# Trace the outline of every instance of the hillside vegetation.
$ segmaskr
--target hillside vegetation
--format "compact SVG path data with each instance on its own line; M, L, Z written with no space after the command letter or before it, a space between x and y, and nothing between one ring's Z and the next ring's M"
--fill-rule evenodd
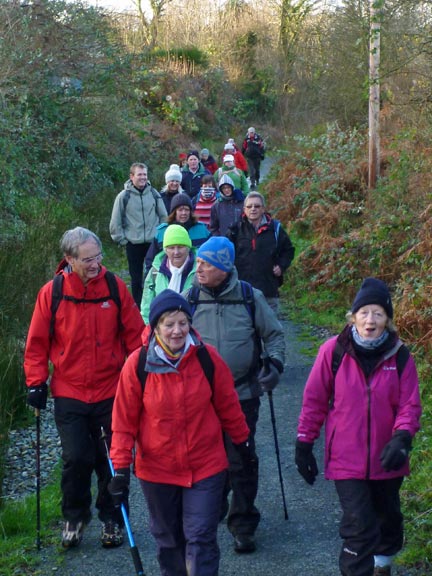
M429 564L432 555L431 476L431 238L430 145L432 129L430 112L432 54L430 50L431 3L408 0L376 0L382 11L381 110L382 175L375 190L367 190L367 149L369 0L345 0L336 4L307 0L257 0L210 3L204 17L199 1L160 0L152 3L154 16L114 14L76 2L34 0L23 3L0 0L0 359L0 436L26 412L22 359L26 331L39 287L52 276L60 256L57 244L64 230L79 224L91 228L102 237L110 261L116 255L107 230L112 203L134 160L148 163L151 182L159 189L164 183L164 173L182 149L207 146L217 156L229 136L239 141L250 124L266 137L269 153L279 159L265 188L271 208L288 228L297 248L284 296L291 314L309 324L323 323L338 330L363 276L378 275L391 285L399 330L415 354L421 376L424 417L413 455L414 473L404 489L409 522L406 562Z

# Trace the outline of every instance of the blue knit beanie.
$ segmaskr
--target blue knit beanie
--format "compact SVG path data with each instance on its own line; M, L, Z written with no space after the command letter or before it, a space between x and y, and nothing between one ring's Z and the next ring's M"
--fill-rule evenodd
M155 328L161 315L169 311L183 311L190 320L192 319L192 311L190 305L184 297L178 293L170 289L166 289L159 293L152 301L150 305L149 316L149 322L152 329Z
M200 246L197 253L197 258L204 260L214 266L225 272L230 272L233 268L235 257L235 251L233 243L224 236L215 236L212 237Z
M350 312L354 313L364 306L372 304L380 305L385 310L388 317L392 319L393 317L393 308L389 290L386 284L379 279L370 277L364 280L355 298Z

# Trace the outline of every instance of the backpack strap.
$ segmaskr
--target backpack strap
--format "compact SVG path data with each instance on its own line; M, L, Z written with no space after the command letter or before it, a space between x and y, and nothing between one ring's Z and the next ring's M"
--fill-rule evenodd
M197 355L202 368L205 375L209 383L212 390L212 395L214 390L214 373L215 367L207 348L204 343L201 343L197 350Z
M333 377L334 380L336 375L336 374L342 361L344 354L345 356L345 351L341 344L338 340L336 340L336 344L334 350L333 348L332 357L332 361L331 366Z
M52 340L54 333L55 322L56 314L58 308L63 297L63 284L64 278L63 274L56 274L53 279L52 291L51 310L51 314L49 330L49 336L50 340Z
M405 344L401 344L403 345L398 349L396 356L396 362L398 374L399 378L400 378L403 372L408 360L410 356L410 353L408 348Z
M121 220L123 230L126 226L126 208L128 203L130 199L130 190L125 188L122 198ZM163 202L162 196L151 186L150 187L153 198L155 202L155 211L159 218L160 218L158 207L158 201L160 198Z
M191 307L192 315L193 316L199 303L209 305L218 304L229 305L244 304L252 321L255 330L255 299L252 285L246 281L240 280L240 282L242 293L242 300L236 299L227 299L219 300L215 299L207 300L199 300L200 290L199 286L192 286L187 295L187 299Z
M64 300L72 302L76 304L85 303L93 303L95 304L104 302L108 299L113 300L117 307L118 311L118 320L119 330L124 329L121 320L121 302L117 280L115 274L107 270L104 276L108 286L109 292L109 297L105 296L93 299L79 298L63 294L64 274L56 274L53 279L52 297L51 304L51 314L49 330L49 336L51 340L54 334L56 314L61 301Z
M345 351L339 341L337 340L334 348L332 354L332 361L331 366L333 377L333 390L332 395L330 401L330 406L333 406L334 400L334 392L335 380L336 374L339 368L343 358ZM399 379L400 379L407 362L409 358L410 354L409 350L405 344L402 344L399 348L396 353L396 363L398 375Z
M121 200L121 216L122 228L125 229L126 227L126 208L128 203L130 199L130 191L129 189L125 189Z
M140 381L143 394L144 392L145 386L148 373L145 369L146 362L147 356L147 349L143 345L140 350L138 363L137 370L137 376Z
M244 280L240 280L244 304L252 320L253 326L255 330L255 301L253 289L252 285Z
M279 237L280 228L281 224L279 220L275 219L273 219L274 227L274 233L275 237L276 247L277 248L278 241Z
M197 349L197 356L203 371L213 393L214 387L214 370L215 370L213 361L207 348L204 343L200 343ZM143 345L140 350L137 369L137 376L141 383L143 394L145 389L146 381L148 373L145 369L147 354L147 350Z

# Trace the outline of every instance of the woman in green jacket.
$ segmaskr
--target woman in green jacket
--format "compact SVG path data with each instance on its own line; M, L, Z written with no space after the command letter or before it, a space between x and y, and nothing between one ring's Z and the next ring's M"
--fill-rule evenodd
M187 231L183 226L176 224L171 224L166 230L163 239L163 251L156 255L154 259L150 270L145 279L143 295L141 306L141 314L146 324L149 322L149 315L150 305L152 301L159 293L168 288L179 293L191 287L195 273L196 267L195 253L192 249L192 243Z

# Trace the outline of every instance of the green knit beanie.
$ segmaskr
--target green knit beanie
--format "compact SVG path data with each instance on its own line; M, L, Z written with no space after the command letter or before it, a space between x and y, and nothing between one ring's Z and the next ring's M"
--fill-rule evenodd
M164 250L167 246L179 245L186 246L190 248L192 247L192 243L188 233L186 229L182 226L177 224L170 224L166 229L163 239L163 246Z

